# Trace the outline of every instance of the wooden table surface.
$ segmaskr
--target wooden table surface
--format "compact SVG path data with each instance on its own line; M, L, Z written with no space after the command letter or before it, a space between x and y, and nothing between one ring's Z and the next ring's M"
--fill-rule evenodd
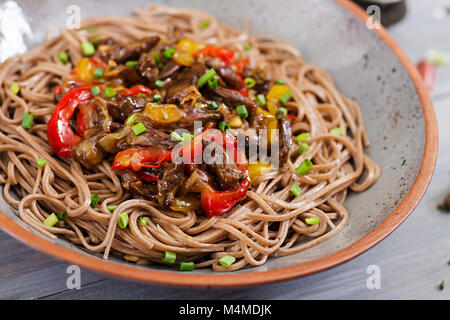
M441 202L450 190L449 180L450 174L450 126L447 122L450 118L450 67L442 67L437 70L437 83L433 96L434 105L439 123L440 144L438 161L433 179L422 201L407 220L385 240L367 252L349 262L327 271L303 278L280 283L247 288L219 290L215 289L191 289L169 288L118 280L81 269L81 289L67 289L67 264L29 248L6 234L0 231L0 299L266 299L450 299L450 213L444 213L437 210L436 205ZM450 15L443 19L437 19L439 11L445 6L450 7L450 0L408 0L408 14L404 20L388 29L414 61L423 57L427 49L432 48L450 52ZM381 288L369 290L366 284L368 276L366 268L370 265L380 266ZM448 284L442 291L437 288L442 279Z

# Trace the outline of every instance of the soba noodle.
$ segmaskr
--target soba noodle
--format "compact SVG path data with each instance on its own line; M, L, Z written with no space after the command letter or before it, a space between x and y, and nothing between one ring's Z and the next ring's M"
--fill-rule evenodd
M141 264L160 263L165 250L177 253L177 261L194 261L196 268L210 267L215 271L234 271L247 265L258 266L264 264L270 256L294 254L313 247L340 232L350 217L343 203L349 191L361 192L370 187L378 178L381 169L363 151L369 145L360 108L355 102L345 97L337 90L328 74L319 68L304 61L297 49L272 37L249 37L250 22L246 21L244 31L239 31L219 22L212 16L204 12L153 5L144 10L136 10L134 17L108 18L93 18L84 21L82 30L61 29L61 35L51 39L22 55L14 55L0 65L0 182L3 186L4 199L15 208L23 221L51 239L61 236L91 252L102 253L106 260L111 253ZM80 43L93 36L101 39L111 37L122 43L152 35L169 36L175 26L182 30L185 36L194 40L235 50L237 59L249 58L251 65L267 65L271 79L282 79L291 88L293 98L285 105L291 113L297 115L292 125L293 134L308 131L311 135L309 152L299 155L296 143L292 146L287 164L275 171L258 178L244 200L224 216L210 218L191 212L184 214L157 209L151 201L135 198L124 190L120 180L107 160L87 171L75 160L56 157L47 142L46 125L55 106L53 90L71 70L71 64L62 65L56 54L63 49L74 63L81 57ZM50 213L67 210L68 217L52 228L42 223ZM312 160L314 165L307 176L296 175L295 170L305 158ZM30 131L21 127L23 113L33 113L35 123ZM130 216L129 228L123 229L117 228L117 216L126 211ZM217 262L223 255L232 255L238 260L226 269ZM90 207L92 193L99 194L101 205L94 209ZM303 189L300 197L293 197L290 188L295 182ZM340 126L347 134L343 136L330 134L330 129ZM20 96L10 92L9 88L14 81L20 85ZM303 219L316 216L321 223L309 226ZM146 226L138 225L139 216L146 216L150 219ZM48 163L41 168L36 165L36 160L42 156ZM112 213L106 208L114 203L119 207ZM209 21L209 28L201 28L203 21ZM243 50L246 45L251 46L251 50Z

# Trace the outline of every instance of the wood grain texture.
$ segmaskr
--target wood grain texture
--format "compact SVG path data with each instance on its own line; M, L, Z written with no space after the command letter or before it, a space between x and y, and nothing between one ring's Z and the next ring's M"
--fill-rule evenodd
M434 97L434 103L439 123L440 147L438 160L435 173L429 188L422 201L409 218L391 235L375 247L358 257L338 267L300 279L255 287L223 290L159 287L113 279L84 270L82 272L82 289L69 291L66 287L66 264L30 249L0 231L0 299L14 298L25 299L37 298L56 299L182 299L188 297L194 299L401 299L450 299L450 267L447 263L450 258L450 215L436 210L436 205L441 202L450 189L450 127L446 123L450 117L450 67L438 69L437 78L438 83ZM427 48L436 48L450 51L450 32L450 17L445 22L432 19L432 13L435 8L445 4L450 5L450 1L435 0L431 1L410 0L406 19L389 30L396 40L402 45L413 60L418 60L425 52ZM368 266L373 264L381 267L381 290L368 290L366 284L368 275L366 271ZM447 280L447 288L440 292L437 287L441 280ZM427 23L425 28L421 20L424 16Z

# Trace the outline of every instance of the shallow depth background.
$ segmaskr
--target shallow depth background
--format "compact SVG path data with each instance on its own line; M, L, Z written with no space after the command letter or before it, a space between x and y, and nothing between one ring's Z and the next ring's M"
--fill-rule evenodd
M66 290L66 265L18 244L4 234L0 234L0 260L8 263L0 265L0 298L28 298L33 297L70 298L186 298L186 294L193 298L364 298L381 297L385 298L406 297L449 297L448 292L437 292L436 285L446 277L450 279L450 270L447 265L449 236L446 231L450 225L450 217L435 211L436 204L442 200L448 190L449 131L444 127L441 131L441 152L435 177L423 202L410 218L392 235L375 248L346 264L319 274L287 282L247 289L211 290L171 289L132 283L112 279L82 270L82 290ZM369 128L369 134L373 142L384 140L378 133L390 128L378 128L369 125L381 116L376 111L383 101L368 101L364 98L368 93L365 88L376 90L391 90L398 82L390 78L377 80L378 74L396 67L363 58L366 52L372 53L384 48L361 48L361 42L353 40L358 36L358 27L355 22L340 26L339 33L351 32L348 44L344 42L342 50L322 51L320 55L313 55L315 45L319 50L327 40L321 25L314 27L318 34L305 46L299 46L306 59L319 64L329 70L337 80L339 88L346 92L354 92L356 87L364 102L364 116ZM449 20L433 20L433 8L449 1L431 1L429 6L419 1L409 1L409 13L404 21L390 29L392 33L414 59L421 57L426 49L423 43L443 49L442 45L449 44ZM446 69L439 70L438 75L440 83L436 89L435 103L440 121L450 115L445 105L450 91L450 78ZM372 264L380 265L382 272L382 290L368 290L366 286L366 267ZM405 174L400 153L396 168L385 168L391 184L401 191L401 179ZM352 227L364 232L373 228L374 220L367 224L369 212L350 212L355 225L359 216L363 220ZM405 97L396 95L390 103L393 109L406 110L399 105L413 93L412 88L405 88ZM390 213L389 197L384 199L384 190L377 183L375 193L382 197L378 208L384 208L386 215ZM348 77L356 75L373 79L369 86L348 81ZM415 124L411 113L403 113L397 120L404 121L405 126ZM364 199L365 209L375 208L369 199ZM303 42L312 34L304 35L297 31ZM343 48L350 45L356 49L346 53ZM404 77L398 69L391 77ZM381 154L370 154L382 163ZM421 147L420 140L417 144L419 156ZM409 38L414 34L414 42ZM353 197L348 203L352 206ZM370 71L365 68L369 63ZM421 135L419 126L417 134ZM413 174L415 168L410 168ZM310 16L305 14L302 18ZM375 219L385 218L380 216Z

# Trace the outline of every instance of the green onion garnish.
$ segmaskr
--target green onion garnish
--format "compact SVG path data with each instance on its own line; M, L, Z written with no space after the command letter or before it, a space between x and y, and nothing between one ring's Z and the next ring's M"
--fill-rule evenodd
M162 53L164 54L162 54L165 59L171 59L173 56L175 52L175 49L172 47L167 49Z
M26 129L31 129L33 125L33 123L34 115L29 113L24 113L22 120L21 126Z
M253 88L256 84L256 80L252 78L248 77L244 79L244 81L246 88L249 88L247 89Z
M267 102L265 96L262 94L258 94L256 98L257 99L257 103L261 106L265 106Z
M311 161L309 159L305 159L301 164L300 166L296 168L296 171L299 175L304 176L309 172L313 165Z
M119 206L117 205L110 205L112 206L107 206L107 208L111 213L115 212L113 211Z
M96 86L93 87L92 86L90 90L92 94L93 96L94 94L94 96L100 93L100 88Z
M135 113L131 115L127 120L125 124L128 125L132 124L137 118L137 114Z
M253 48L249 45L244 45L243 48L245 51L248 51L252 49Z
M161 80L158 80L154 82L154 85L160 88L162 88L165 84L165 82Z
M208 80L209 89L210 88L212 90L216 89L218 86L218 82L217 78L214 77Z
M116 90L115 90L111 88L106 88L104 92L106 97L111 98L112 98L117 94Z
M95 35L91 37L90 36L89 40L94 46L96 49L100 44L100 40L98 36L96 35Z
M215 110L219 108L219 106L216 101L212 101L209 105L213 110Z
M224 267L226 268L233 264L236 260L237 259L233 256L229 255L226 255L221 258L220 258L218 262Z
M153 97L153 102L157 102L161 101L162 98L161 95L157 94L156 93Z
M104 73L104 70L101 68L97 68L94 70L93 77L93 78L98 79L102 78Z
M303 143L299 146L298 151L298 152L300 155L303 154L309 150L309 145L307 143Z
M446 52L443 52L435 49L431 49L426 52L425 57L426 60L431 61L434 65L439 66L445 66L449 64L450 64L450 54Z
M310 138L310 133L308 132L304 133L298 135L294 137L295 142L307 142Z
M41 157L39 158L38 158L36 162L37 162L38 167L41 168L47 163L47 161Z
M247 109L245 105L240 105L236 107L237 114L242 118L247 118L249 115Z
M439 285L439 290L442 290L440 291L444 290L445 284L444 280L443 279Z
M136 124L137 125L132 126L132 130L133 130L136 136L137 136L143 133L147 130L144 125L140 122Z
M221 121L219 124L219 129L223 131L224 132L225 132L231 129L231 126L227 123L225 121Z
M125 212L123 212L123 213L119 215L117 221L118 225L121 229L125 229L127 227L129 220L128 214Z
M330 134L340 136L344 136L344 133L342 128L340 127L336 128L335 128L331 130L330 129Z
M287 91L287 92L283 94L280 98L280 100L283 104L287 104L286 103L292 96L291 92L289 91Z
M317 217L313 216L315 217L306 218L305 221L308 225L315 225L320 223L320 221Z
M284 119L288 113L287 109L283 107L281 107L277 109L275 114L276 118L280 119Z
M201 28L201 29L205 29L209 27L210 26L210 22L208 21L204 21L203 23L202 21Z
M162 257L161 261L169 263L174 263L176 260L176 253L168 251L165 251L162 256Z
M95 47L94 47L93 43L89 42L83 42L81 43L81 47L82 53L86 56L90 56L94 55L95 51Z
M216 76L216 73L214 69L211 69L206 72L206 73L202 75L198 81L198 87L200 88L204 86L207 82L215 76Z
M170 133L170 135L173 139L174 140L181 142L183 142L183 137L182 137L176 132L174 131Z
M150 53L153 55L153 56L156 64L159 69L161 69L163 66L160 59L159 55L157 53L153 51L153 52Z
M18 83L17 82L13 82L10 87L9 89L12 93L17 95L20 90L20 87Z
M67 216L67 211L64 211L58 214L57 215L58 220L60 221L64 220Z
M188 133L183 132L182 137L183 144L184 143L186 143L192 141L194 138L194 136Z
M69 59L67 53L64 51L59 51L57 55L58 55L58 59L59 59L61 63L65 64L69 62Z
M100 199L100 197L96 194L95 193L91 195L91 205L90 203L91 208L95 208Z
M296 196L294 197L299 197L302 191L302 190L298 184L295 183L291 186L290 191Z
M143 93L138 93L137 96L140 97L148 97L148 95Z
M145 216L141 216L140 218L139 216L139 224L142 226L146 226L149 220L149 218Z
M138 65L138 61L132 60L133 61L128 61L124 64L129 67L133 67L133 68L137 66Z
M43 222L44 225L51 227L55 226L59 220L55 214L56 213L53 213L47 217Z
M194 270L194 262L181 262L180 265L180 271L190 271Z
M283 85L285 84L285 81L281 80L277 80L276 83L276 84Z

